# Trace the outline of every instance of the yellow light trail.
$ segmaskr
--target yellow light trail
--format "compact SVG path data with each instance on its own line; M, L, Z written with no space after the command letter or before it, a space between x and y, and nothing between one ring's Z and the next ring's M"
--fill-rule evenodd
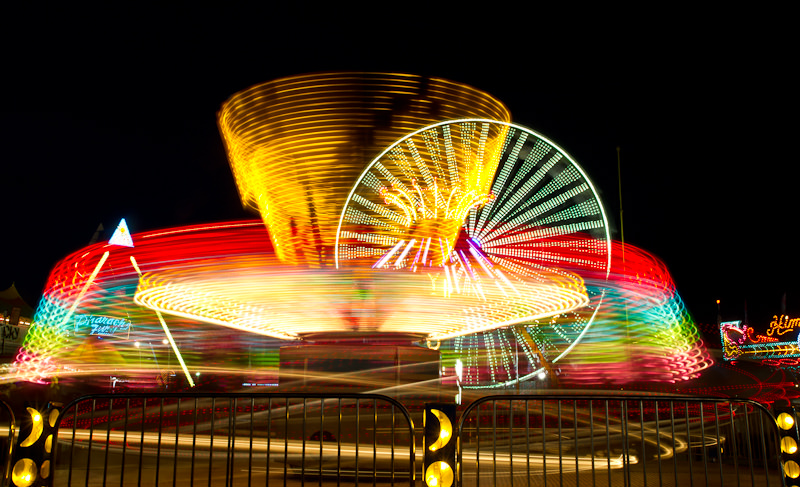
M71 318L75 310L82 299L93 282L101 268L106 261L110 253L108 250L103 255L84 285L80 292L74 301L68 312L58 326L59 328L67 323Z
M501 102L486 92L449 80L394 73L363 73L331 72L288 77L256 85L233 95L222 106L218 114L218 122L243 206L259 211L269 230L278 258L285 263L319 267L333 264L338 218L350 190L369 161L383 149L406 134L443 120L474 117L510 121L510 113ZM407 208L403 220L414 219L413 208ZM426 153L431 149L423 143L416 148L418 153Z
M174 339L159 310L155 309L155 312L158 318L168 340L176 356L191 387L195 386L193 379L186 365ZM130 255L130 260L141 280L142 277L142 273L134 257Z

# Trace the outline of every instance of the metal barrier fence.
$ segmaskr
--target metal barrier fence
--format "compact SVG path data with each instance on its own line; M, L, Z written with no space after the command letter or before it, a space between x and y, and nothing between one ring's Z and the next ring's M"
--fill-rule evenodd
M0 485L8 485L11 467L11 454L15 438L15 418L11 407L4 401L0 400L0 466L2 466L2 481L0 481Z
M563 396L494 396L481 398L468 406L459 419L457 434L460 439L456 462L461 466L457 476L457 485L580 486L642 486L749 485L784 486L779 435L774 418L763 406L754 402L679 397Z
M385 396L364 394L192 394L160 394L100 395L88 396L73 401L62 410L57 422L53 456L54 474L49 477L51 485L120 486L200 486L316 484L349 485L384 483L414 485L414 427L408 412L399 402Z
M45 455L32 470L41 472L41 485L132 486L312 485L415 484L415 432L409 411L395 400L381 395L276 393L256 394L141 394L85 396L46 416L41 441L28 447L35 456L39 448ZM464 408L454 433L458 442L455 485L626 486L764 485L781 486L800 478L798 432L794 413L789 407L788 426L756 402L684 397L599 395L486 396ZM10 450L15 433L12 409L0 401L0 429L8 414L8 431L0 455L7 475L1 485L8 485ZM31 435L24 420L19 438ZM440 427L441 418L427 426Z

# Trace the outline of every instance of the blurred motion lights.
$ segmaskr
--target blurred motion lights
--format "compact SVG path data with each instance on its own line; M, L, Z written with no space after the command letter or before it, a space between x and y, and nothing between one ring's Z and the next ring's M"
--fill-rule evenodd
M131 235L123 219L109 242L94 244L65 258L53 269L27 338L17 357L16 374L39 382L56 375L106 373L111 363L121 373L158 369L160 378L173 375L173 362L191 387L200 370L219 370L206 355L219 353L221 328L224 340L311 340L357 336L365 340L421 340L460 364L458 381L465 387L497 387L537 377L556 379L554 364L576 365L575 378L589 382L624 376L671 382L689 379L711 363L663 265L649 254L626 245L626 259L619 260L600 198L586 174L568 154L541 134L510 122L508 110L491 95L459 83L404 74L326 73L285 78L257 85L231 96L222 106L217 119L243 206L259 211L262 220L190 226ZM450 485L454 473L431 462L432 483ZM442 435L451 431L441 416ZM447 445L443 435L430 446Z
M439 121L458 118L479 117L508 121L510 117L506 107L492 96L469 86L442 79L390 73L325 73L289 77L257 85L234 95L223 104L218 116L219 125L243 204L260 212L274 243L276 255L284 263L316 266L332 265L336 223L346 197L360 173L375 154L408 133Z

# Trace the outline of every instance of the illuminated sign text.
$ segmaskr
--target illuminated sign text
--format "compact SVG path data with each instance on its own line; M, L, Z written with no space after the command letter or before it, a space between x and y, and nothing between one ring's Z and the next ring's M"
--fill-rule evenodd
M76 317L75 322L75 331L76 335L80 334L84 334L100 336L112 336L127 335L131 324L129 320L96 315L81 315Z
M773 315L773 320L770 324L770 328L765 332L770 336L776 335L781 336L792 331L796 328L800 328L800 318L791 319L786 315L781 315L779 319L777 315Z

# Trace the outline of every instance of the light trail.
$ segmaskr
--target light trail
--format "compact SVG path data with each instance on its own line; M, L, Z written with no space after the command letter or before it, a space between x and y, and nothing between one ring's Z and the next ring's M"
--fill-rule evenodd
M190 386L190 387L194 387L195 385L194 381L186 365L175 341L159 310L156 308L155 312L167 338L180 364ZM134 257L131 255L130 260L141 280L142 276L141 271Z
M125 442L125 450L130 456L139 452L148 455L172 456L177 446L179 452L188 450L250 452L270 455L272 461L282 462L285 453L290 463L300 463L299 458L304 457L306 462L319 459L352 461L357 458L365 459L374 456L381 460L409 461L409 448L375 445L371 442L357 444L353 443L324 442L321 448L318 440L288 440L273 438L230 437L216 433L212 439L210 435L178 435L162 434L133 432L126 435L119 431L110 431L77 429L68 438L60 437L58 442L65 446L73 442L76 446L88 445L91 440L92 448L121 451ZM468 450L462 453L464 462L503 465L514 465L515 469L525 465L532 465L541 468L546 466L559 470L559 455L529 456L522 454L515 455L502 452L484 453ZM624 468L625 464L634 464L639 462L635 455L630 455L626 460L620 455L609 460L602 456L577 458L578 471L593 469L602 470L606 468L617 469ZM575 461L561 458L563 471L568 472L575 471ZM308 473L313 473L314 469L310 468ZM364 468L371 470L372 466Z

